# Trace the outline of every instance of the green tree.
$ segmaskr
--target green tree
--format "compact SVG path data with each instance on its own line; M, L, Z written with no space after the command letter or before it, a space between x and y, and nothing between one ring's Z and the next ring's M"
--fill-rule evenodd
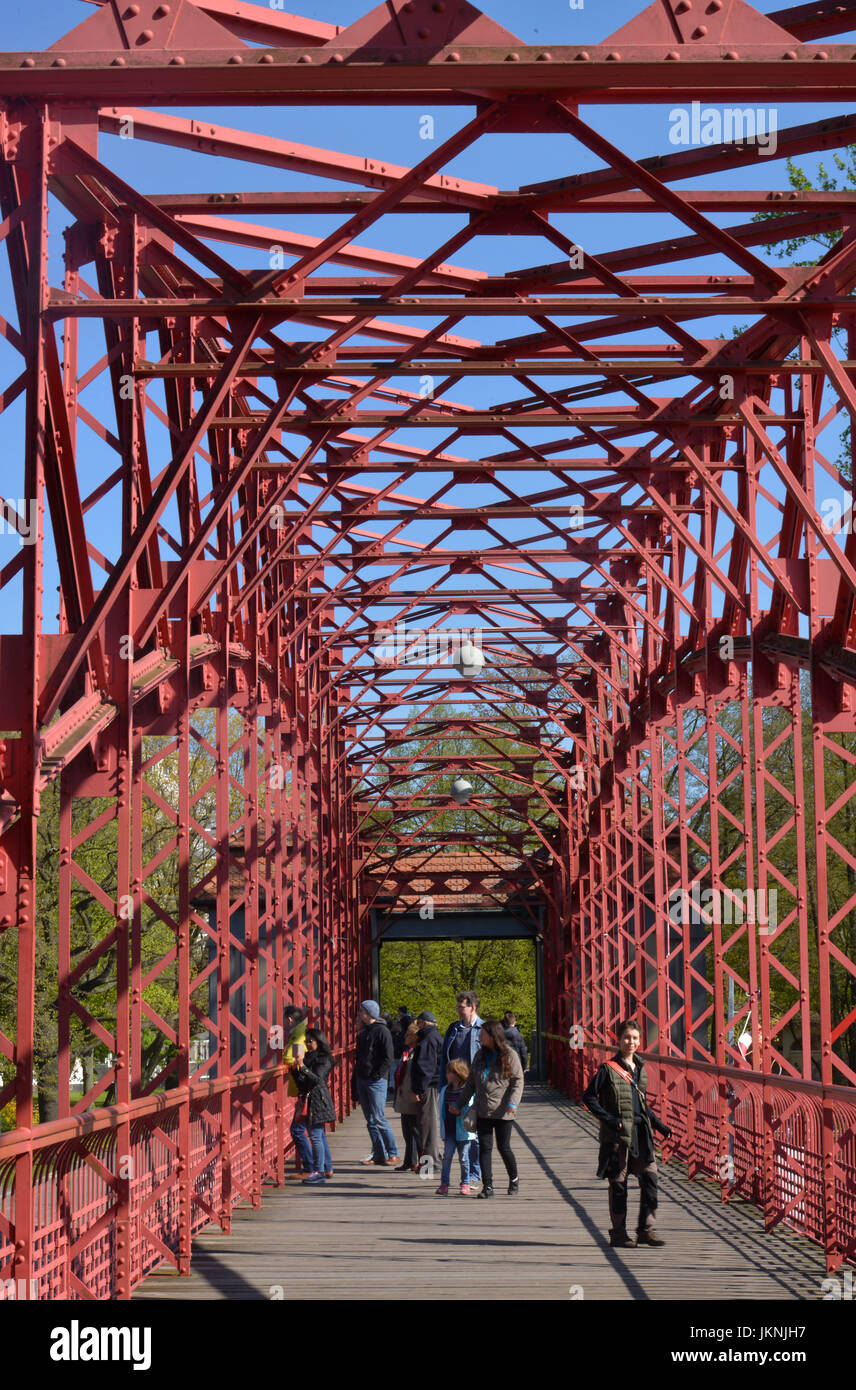
M176 935L160 913L177 920L179 905L179 849L166 847L177 831L171 809L178 806L179 759L168 738L144 738L143 760L153 759L144 776L151 794L144 795L141 827L143 860L150 868L145 878L141 933L141 966L144 979L173 950ZM33 1067L42 1122L57 1114L59 857L59 782L50 782L43 790L37 832L36 887L36 975ZM216 828L215 788L208 785L216 768L210 748L214 729L214 713L203 710L193 715L192 726L200 737L192 740L189 783L193 816L188 843L190 883L195 886L215 863L211 840ZM75 798L72 809L72 835L77 836L103 815L107 818L74 852L75 865L112 900L117 896L117 826L115 798ZM71 965L74 970L114 928L116 919L85 884L74 877L71 889ZM116 954L114 946L103 953L76 981L73 994L109 1034L116 1028ZM14 1037L17 1011L17 968L15 932L0 934L0 1029ZM178 1024L178 963L172 960L145 987L142 1000L173 1030ZM107 1048L85 1022L73 1014L70 1025L70 1056L82 1062L85 1095L93 1084L95 1064L107 1057ZM174 1047L160 1027L145 1019L142 1037L142 1081L150 1082L174 1053ZM243 719L235 712L230 717L231 823L239 819L244 772ZM208 965L208 935L194 924L190 933L192 980ZM202 982L195 1003L207 1013L207 984ZM11 1064L0 1057L0 1077L5 1083L12 1075ZM115 1094L112 1084L99 1099L108 1104Z
M480 998L479 1011L482 1017L501 1016L509 1008L517 1015L519 1028L526 1039L536 1026L535 953L533 943L523 940L444 940L390 942L380 948L380 1001L382 1010L394 1017L400 1005L406 1005L416 1014L424 1008L434 1012L442 1031L457 1017L456 994L463 989L473 990Z

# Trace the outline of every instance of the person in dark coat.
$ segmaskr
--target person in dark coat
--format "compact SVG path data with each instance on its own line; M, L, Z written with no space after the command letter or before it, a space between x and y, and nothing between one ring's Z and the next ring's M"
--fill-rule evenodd
M396 1082L394 1108L400 1116L403 1137L405 1142L403 1161L397 1172L418 1172L418 1106L413 1095L411 1085L412 1053L419 1036L419 1025L413 1020L404 1035L404 1048L396 1073Z
M665 1243L655 1232L658 1197L658 1180L654 1149L653 1129L668 1139L672 1131L656 1115L646 1100L647 1080L644 1065L635 1055L640 1045L640 1030L634 1018L620 1022L618 1029L619 1051L600 1066L583 1096L584 1105L600 1120L600 1144L597 1177L609 1179L610 1245L629 1247L643 1244L660 1246ZM640 1207L636 1240L629 1236L626 1229L628 1175L637 1175L640 1187Z
M417 1016L419 1038L413 1053L411 1069L411 1089L417 1103L419 1164L420 1172L432 1177L440 1170L442 1160L440 1143L439 1094L443 1040L438 1030L436 1018L430 1011L424 1010Z
M305 1037L306 1052L303 1062L296 1061L291 1068L299 1094L305 1098L306 1106L291 1124L291 1132L309 1174L301 1180L307 1185L322 1185L333 1176L333 1167L324 1125L336 1121L336 1112L328 1087L328 1081L335 1063L329 1042L322 1031L307 1027Z
M528 1069L529 1057L524 1039L517 1027L517 1022L515 1014L507 1010L503 1017L503 1026L506 1040L518 1054L524 1072Z
M356 1040L356 1058L352 1081L352 1099L360 1104L364 1114L372 1144L372 1154L361 1163L397 1166L399 1153L396 1140L385 1114L389 1070L393 1063L393 1045L389 1029L379 1020L380 1010L376 1000L366 1000L361 1004L358 1020L360 1027Z

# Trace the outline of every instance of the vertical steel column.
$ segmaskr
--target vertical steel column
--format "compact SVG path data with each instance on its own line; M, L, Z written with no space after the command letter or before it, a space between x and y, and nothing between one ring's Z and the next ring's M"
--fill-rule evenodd
M132 649L128 646L132 630L130 606L132 590L128 590L122 607L123 631L119 647L112 655L111 668L113 690L119 709L116 754L117 877L116 882L116 960L115 1091L117 1103L125 1113L116 1126L115 1160L116 1210L116 1297L122 1300L130 1300L132 1284L131 1250L133 1237L130 1181L134 1177L130 1122L127 1108L132 1098L132 1066L131 972L134 899L131 891L133 876L133 835L142 833L132 822L133 796L133 756Z
M177 846L178 854L178 887L176 961L178 1003L177 1036L177 1082L181 1096L178 1131L178 1164L179 1234L178 1273L189 1276L192 1239L192 1197L193 1181L191 1105L189 1095L190 1067L190 977L191 967L190 944L190 825L191 813L190 790L190 668L189 664L190 612L189 580L182 587L177 600L178 614L172 625L173 652L178 656L180 665L175 677L178 691L177 728L178 804Z
M25 127L26 161L17 166L23 198L31 202L25 230L27 266L26 319L20 323L26 351L25 497L35 504L38 520L36 537L25 550L23 563L22 660L18 676L26 696L20 743L22 776L17 851L17 1004L15 1060L16 1074L16 1127L30 1133L33 1123L33 1060L35 1009L36 925L35 883L39 802L33 778L39 734L38 706L41 684L45 459L47 414L44 335L53 330L42 316L48 300L48 244L47 179L50 129L45 106L33 112ZM27 1289L34 1275L34 1229L33 1150L24 1144L15 1159L15 1204L13 1278Z

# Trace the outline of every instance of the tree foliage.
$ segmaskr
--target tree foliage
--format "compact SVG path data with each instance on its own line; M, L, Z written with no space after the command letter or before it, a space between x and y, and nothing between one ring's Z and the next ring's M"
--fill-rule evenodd
M179 848L167 846L175 838L179 787L179 756L171 739L148 737L143 740L146 792L143 797L142 853L146 867L140 938L142 978L146 978L174 949L176 938L171 922L179 915ZM59 782L54 780L42 792L37 831L36 886L36 965L34 1069L42 1120L54 1118L57 1106L59 956L58 947L60 841L59 828ZM112 900L117 901L118 829L115 798L109 797L75 798L72 808L72 836L79 837L104 814L106 822L79 843L73 855L82 877L71 877L71 967L72 971L115 929L116 918L85 883L87 878ZM195 712L191 725L201 737L191 740L189 783L193 817L188 843L190 884L195 886L215 863L211 840L217 827L214 783L204 790L216 767L209 748L215 725L212 711ZM116 946L102 952L74 984L73 995L109 1035L116 1029ZM154 975L142 992L145 1005L173 1031L178 1025L178 965L175 959ZM17 967L15 933L0 935L0 1030L15 1036L17 1005ZM72 1013L70 1028L70 1056L83 1064L84 1094L91 1087L96 1064L107 1061L109 1048L81 1018ZM175 1052L164 1031L144 1015L142 1038L142 1083L155 1077ZM240 715L230 715L230 771L234 784L230 791L232 823L240 816L245 754L237 741L244 727ZM191 981L208 965L208 936L194 923L190 929ZM207 1011L207 984L203 984L193 1000L202 1011ZM12 1074L11 1064L0 1058L0 1077L6 1082ZM108 1104L115 1091L111 1085L100 1099Z
M520 1030L527 1039L536 1025L535 962L534 944L524 940L434 940L390 942L382 946L380 954L380 1002L382 1010L394 1016L399 1006L406 1005L415 1014L426 1008L434 1013L442 1031L457 1017L456 994L465 989L474 991L480 998L479 1011L482 1017L500 1017L509 1009L516 1013Z

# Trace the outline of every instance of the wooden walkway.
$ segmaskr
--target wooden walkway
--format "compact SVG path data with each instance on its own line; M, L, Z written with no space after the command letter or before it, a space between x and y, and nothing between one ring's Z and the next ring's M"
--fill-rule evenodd
M461 1197L454 1187L447 1198L434 1195L435 1182L358 1164L370 1149L363 1117L356 1112L329 1138L337 1176L324 1187L306 1188L291 1179L284 1188L265 1188L262 1209L236 1208L230 1237L212 1226L195 1239L191 1276L156 1272L138 1289L134 1300L401 1299L478 1299L787 1300L819 1300L826 1267L820 1249L782 1227L767 1236L758 1210L739 1199L722 1205L717 1184L689 1180L676 1164L662 1168L659 1230L668 1244L621 1251L609 1248L606 1184L596 1179L596 1125L592 1116L546 1087L528 1088L513 1144L520 1171L520 1196L508 1199L504 1170L495 1153L496 1198L489 1202ZM629 1227L635 1223L639 1185L631 1178Z

